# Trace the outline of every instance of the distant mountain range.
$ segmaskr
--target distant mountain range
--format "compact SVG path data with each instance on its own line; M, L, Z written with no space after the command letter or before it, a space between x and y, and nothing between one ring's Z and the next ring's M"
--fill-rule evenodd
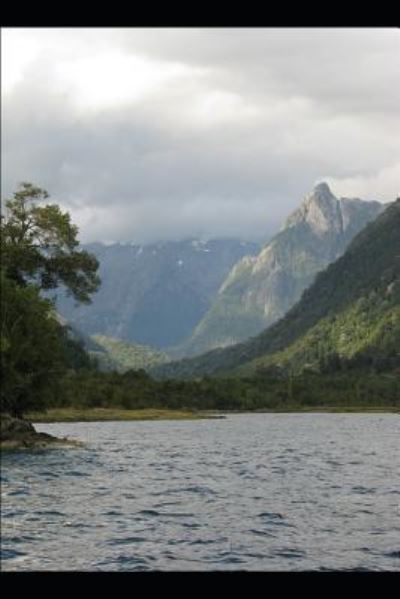
M280 371L288 375L301 373L306 370L321 372L334 366L336 370L352 364L378 371L385 368L399 373L399 398L400 394L400 198L382 212L355 237L344 254L317 276L312 284L284 317L254 338L227 348L214 350L197 357L170 363L153 369L152 373L158 377L179 378L201 377L205 375L226 376L248 375ZM335 239L331 229L337 228L338 233L346 234L346 219L363 204L348 200L337 203L332 199L327 188L323 186L316 189L312 196L306 199L299 211L290 218L283 233L287 235L293 229L299 237L312 231L314 240L318 237ZM334 250L327 245L327 257L334 256ZM288 252L292 257L298 254ZM376 211L382 210L377 204Z
M145 346L144 360L147 365L151 350L162 350L162 362L166 353L172 359L198 355L218 347L227 347L256 335L281 318L300 298L302 294L313 282L317 274L342 255L355 235L382 211L383 205L377 202L335 197L326 183L320 183L302 201L298 209L290 215L279 232L261 248L258 244L232 239L204 241L196 239L147 245L93 243L82 247L99 258L102 284L91 305L76 306L71 298L59 291L57 299L57 310L73 326L86 335L98 335L139 346ZM136 360L141 352L135 351L128 352Z
M299 208L289 217L279 233L254 256L245 256L235 264L219 289L212 305L194 330L193 334L174 351L174 357L185 357L202 353L211 349L232 345L257 334L280 318L300 299L302 293L313 281L316 275L343 253L354 236L379 214L383 207L379 202L335 197L326 183L321 183L303 200Z
M258 253L259 244L233 239L221 239L204 241L194 240L161 243L149 245L110 244L94 243L82 247L96 255L100 263L99 273L102 280L100 290L93 297L93 304L86 306L75 306L73 300L60 291L57 296L57 310L74 326L87 335L101 335L155 348L164 348L178 344L188 337L209 308L222 282L233 265L245 255Z

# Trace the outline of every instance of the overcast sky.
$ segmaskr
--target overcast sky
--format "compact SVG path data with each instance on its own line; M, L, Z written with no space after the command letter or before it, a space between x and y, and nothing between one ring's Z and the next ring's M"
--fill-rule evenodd
M2 29L2 195L11 195L19 181L29 181L47 189L52 199L70 211L74 222L80 226L80 240L151 242L168 239L229 236L262 240L286 218L318 181L327 181L335 195L389 201L400 195L400 29L194 29L78 29Z

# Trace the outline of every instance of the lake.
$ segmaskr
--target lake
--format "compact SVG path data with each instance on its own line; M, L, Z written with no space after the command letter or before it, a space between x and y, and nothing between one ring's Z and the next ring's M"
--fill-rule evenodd
M152 571L223 570L400 570L400 414L288 414L232 414L221 420L118 422L37 424L37 430L85 441L85 447L58 448L3 454L1 464L1 528L2 570Z

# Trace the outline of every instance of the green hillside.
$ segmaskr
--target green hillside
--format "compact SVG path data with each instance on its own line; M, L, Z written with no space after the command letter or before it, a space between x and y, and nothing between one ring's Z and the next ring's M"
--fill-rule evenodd
M114 369L123 372L133 369L134 370L147 369L160 364L167 362L169 358L165 353L156 351L149 347L141 345L128 343L119 339L109 337L101 335L94 335L89 338L98 346L98 350L88 348L90 354L98 360L100 367L107 370Z
M303 294L299 302L279 321L258 336L229 348L212 351L196 358L173 363L154 369L154 375L165 377L195 377L204 375L247 374L269 368L279 369L284 372L298 373L308 369L318 371L340 366L341 361L367 366L396 369L400 364L400 198L355 237L345 254L316 277L315 282Z

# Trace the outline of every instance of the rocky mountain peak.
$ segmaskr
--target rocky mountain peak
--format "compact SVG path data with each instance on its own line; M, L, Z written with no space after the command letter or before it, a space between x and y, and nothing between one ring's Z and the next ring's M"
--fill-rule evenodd
M326 182L322 182L320 183L315 185L313 191L311 195L322 198L335 198L335 197L332 193L329 186Z
M300 206L287 220L284 228L288 228L305 222L317 235L323 235L329 232L339 233L342 229L342 218L339 200L334 196L326 182L321 182L314 187L313 191L304 198Z

